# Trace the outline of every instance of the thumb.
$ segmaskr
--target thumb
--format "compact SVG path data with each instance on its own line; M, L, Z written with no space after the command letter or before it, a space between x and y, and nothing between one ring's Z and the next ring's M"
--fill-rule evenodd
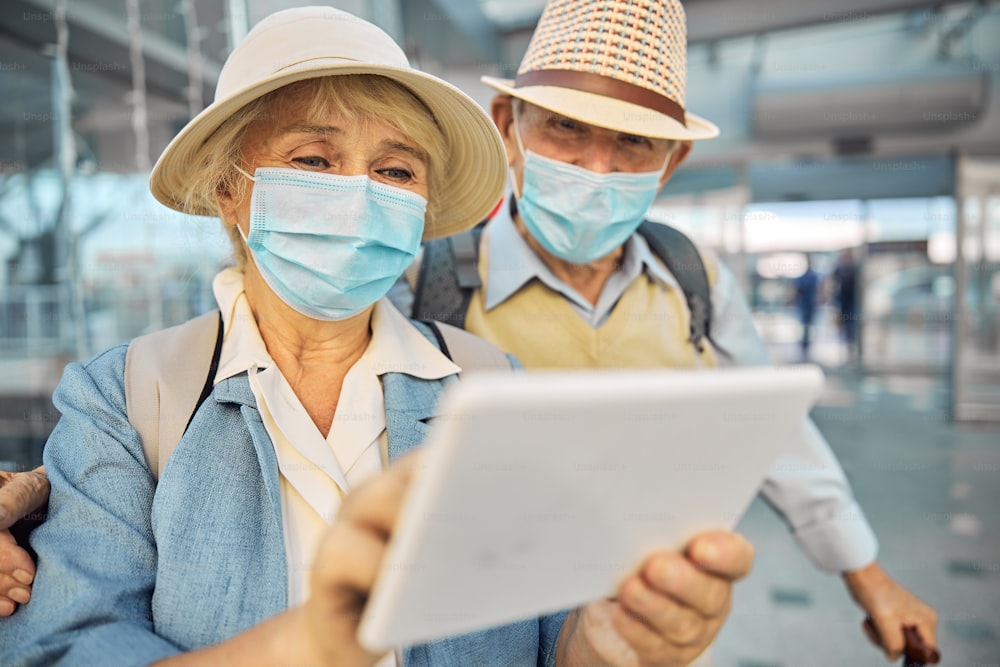
M897 660L902 654L905 644L902 627L896 623L891 615L868 616L863 623L863 628L869 639L882 648L890 660Z

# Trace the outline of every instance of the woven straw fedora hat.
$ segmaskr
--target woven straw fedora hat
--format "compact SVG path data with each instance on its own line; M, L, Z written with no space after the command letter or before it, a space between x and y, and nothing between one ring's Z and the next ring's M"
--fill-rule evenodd
M487 216L501 198L508 177L506 156L500 135L487 113L466 94L440 79L411 68L401 48L381 29L351 14L328 7L304 7L277 12L257 24L229 56L220 74L214 102L189 122L167 147L152 170L149 187L157 200L172 209L196 215L213 215L213 211L190 208L178 195L187 189L191 163L196 165L203 142L245 104L283 86L303 79L344 74L377 74L400 82L427 106L442 131L450 151L447 164L433 167L444 170L443 187L433 194L424 232L425 239L450 235L472 227Z
M684 9L678 0L550 0L543 12L514 80L481 77L483 82L503 93L588 124L647 137L687 140L709 139L719 135L716 125L685 110L686 62L686 26Z

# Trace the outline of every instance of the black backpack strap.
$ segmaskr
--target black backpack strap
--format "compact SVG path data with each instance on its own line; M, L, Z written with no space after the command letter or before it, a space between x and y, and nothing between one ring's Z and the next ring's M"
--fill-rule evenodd
M452 354L437 323L433 320L421 320L422 323L425 324L435 339L439 349L449 360L454 361Z
M466 316L474 291L483 285L478 270L479 246L484 222L473 229L447 238L431 240L424 244L420 268L416 284L411 315L413 319L443 322L459 328L464 328Z
M703 349L703 339L708 339L720 353L727 355L711 338L711 317L712 313L711 288L702 256L690 238L680 231L667 225L643 221L638 230L653 252L675 277L683 292L691 314L689 340L700 353Z
M224 335L224 323L221 312L219 313L216 338L213 352L208 372L199 396L185 427L185 433L195 415L203 403L211 394L219 366Z

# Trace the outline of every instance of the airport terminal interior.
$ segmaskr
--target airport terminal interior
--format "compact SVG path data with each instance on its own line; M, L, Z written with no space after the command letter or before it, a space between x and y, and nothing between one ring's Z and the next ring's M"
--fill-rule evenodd
M1000 3L990 0L688 0L687 106L720 126L720 138L700 143L653 204L648 219L677 227L728 264L749 300L755 323L777 364L819 363L827 384L812 414L839 458L880 542L883 567L938 611L942 664L966 667L1000 664L1000 181ZM38 466L46 437L59 417L49 398L66 363L215 308L211 279L230 256L219 221L179 214L158 204L147 191L150 168L171 137L211 100L227 52L263 15L307 3L290 0L4 0L0 5L0 458L0 469L23 470ZM754 572L736 588L733 612L711 653L716 667L819 667L887 664L860 631L863 618L836 575L819 573L765 502L756 500L738 527L758 548ZM414 65L453 83L488 109L493 90L479 82L482 75L513 78L545 2L541 0L319 0L382 26L404 49ZM815 273L816 314L806 323L800 314L802 275Z

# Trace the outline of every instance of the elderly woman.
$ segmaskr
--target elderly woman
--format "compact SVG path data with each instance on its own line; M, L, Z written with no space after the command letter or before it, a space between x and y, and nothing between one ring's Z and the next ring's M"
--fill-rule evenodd
M186 126L161 156L150 181L155 197L176 210L220 217L232 237L239 267L221 272L213 283L223 325L210 395L200 404L158 478L128 413L125 344L67 368L54 400L63 415L44 451L52 486L49 519L32 537L40 558L33 600L0 626L0 663L7 665L98 664L370 665L381 659L357 645L356 628L408 481L405 465L378 474L390 459L421 443L436 397L460 370L437 346L431 331L402 317L383 297L413 258L422 240L467 229L485 215L500 197L506 173L502 142L488 117L466 96L440 80L413 70L387 34L353 16L326 7L281 11L256 26L223 67L215 102ZM654 553L623 581L618 599L382 655L383 664L511 665L578 664L656 665L690 660L710 642L728 612L731 581L745 573L752 555L748 544L731 534L711 534L692 543L685 554Z

